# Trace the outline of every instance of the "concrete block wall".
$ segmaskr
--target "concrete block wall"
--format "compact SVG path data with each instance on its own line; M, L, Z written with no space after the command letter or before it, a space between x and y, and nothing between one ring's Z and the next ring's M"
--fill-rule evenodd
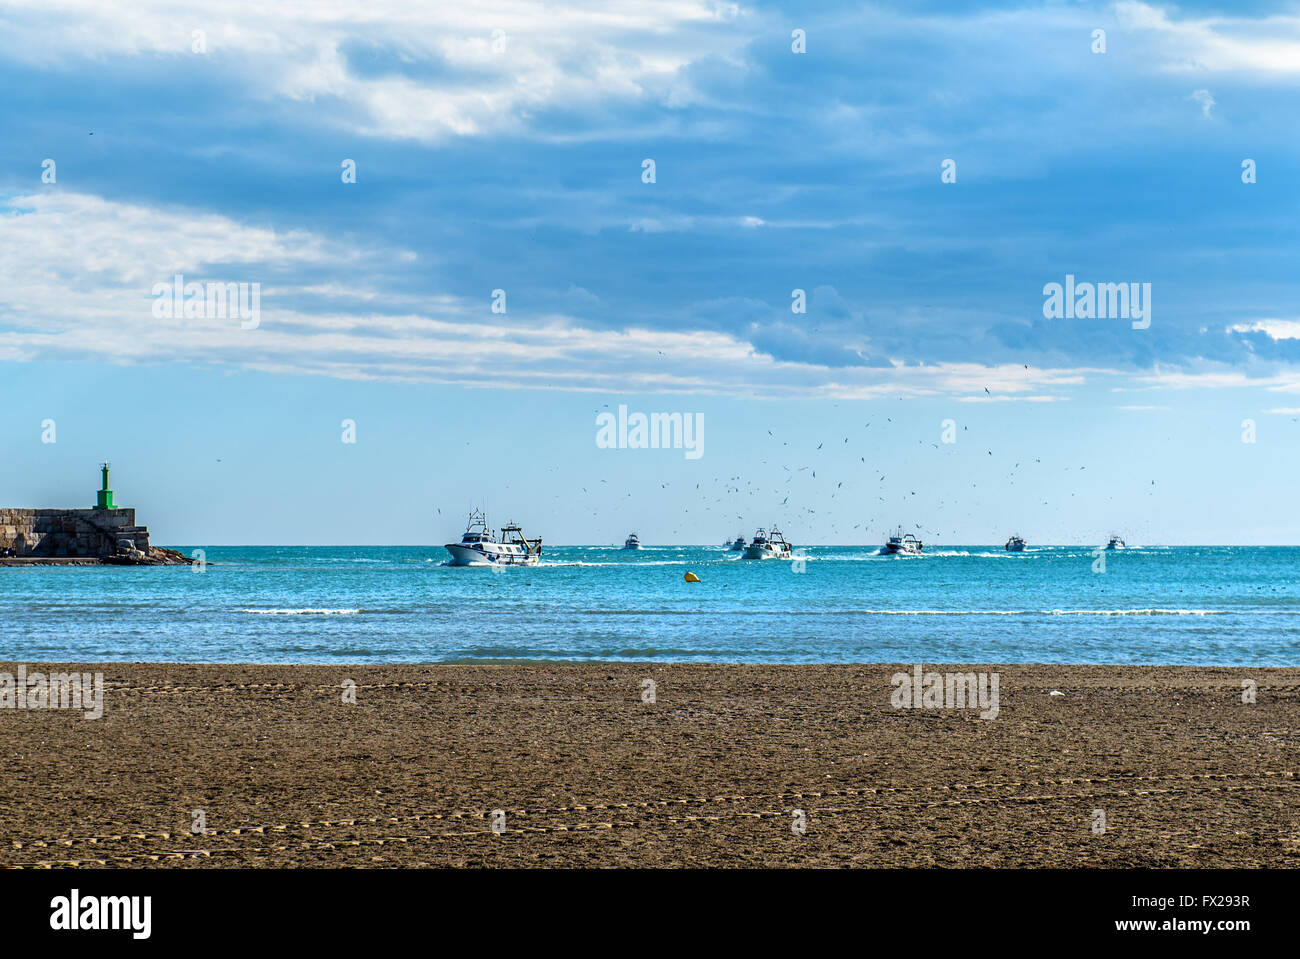
M110 510L88 509L0 509L0 549L13 548L18 556L81 557L100 557L110 555L116 550L119 538L127 540L144 553L150 547L147 527L137 526L134 507Z

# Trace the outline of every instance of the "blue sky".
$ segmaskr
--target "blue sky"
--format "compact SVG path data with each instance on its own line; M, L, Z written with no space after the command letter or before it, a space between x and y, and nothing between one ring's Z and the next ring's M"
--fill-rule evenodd
M0 499L7 505L81 505L95 488L95 462L111 458L120 501L139 507L159 543L443 543L458 534L467 507L482 503L556 543L617 542L632 528L647 542L710 542L777 521L795 543L873 543L900 522L944 543L999 542L1015 529L1034 542L1097 542L1114 529L1139 542L1300 542L1294 491L1300 448L1300 136L1300 7L1295 4L961 3L792 5L707 3L418 5L338 2L288 10L234 2L211 10L161 1L0 4L0 317ZM705 451L597 449L595 414L617 408L705 415ZM1151 327L1135 331L1127 318L1045 319L1043 287L1070 274L1082 282L1152 284ZM153 287L180 272L190 281L261 284L261 314L255 330L227 317L155 317ZM807 313L791 313L793 289L806 291ZM343 419L355 420L357 443L341 443ZM791 52L794 29L806 31L806 53ZM495 289L506 291L506 313L491 312ZM1254 160L1257 182L1242 183L1243 160ZM44 420L55 420L57 442L42 443Z

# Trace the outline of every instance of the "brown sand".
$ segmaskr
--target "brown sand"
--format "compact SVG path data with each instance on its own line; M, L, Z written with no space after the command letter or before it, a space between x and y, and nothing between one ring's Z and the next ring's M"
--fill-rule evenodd
M1000 666L1000 715L985 721L968 709L892 709L890 675L911 667L639 665L618 663L483 666L211 666L110 664L66 667L105 673L105 717L90 721L71 711L0 709L0 865L219 866L1066 866L1300 866L1300 798L1295 777L1300 741L1300 669ZM1258 681L1258 703L1241 703L1241 679ZM642 703L642 679L656 681L657 703ZM207 834L192 834L193 810L206 812ZM340 701L345 679L357 683L355 706ZM494 809L505 810L505 834L491 831ZM796 808L806 811L806 833L791 830ZM1107 830L1093 833L1093 810L1104 810Z

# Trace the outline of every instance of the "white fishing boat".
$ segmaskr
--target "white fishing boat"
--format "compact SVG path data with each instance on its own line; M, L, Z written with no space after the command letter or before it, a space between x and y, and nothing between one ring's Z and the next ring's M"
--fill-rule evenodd
M1122 538L1116 534L1112 534L1105 548L1107 550L1122 550L1126 548L1126 544Z
M1019 552L1024 551L1026 544L1024 539L1018 535L1013 534L1008 540L1005 545L1005 550L1009 552Z
M744 557L750 559L791 559L792 548L779 530L774 527L769 531L762 528L758 529L750 543L744 549Z
M641 550L642 548L638 535L634 532L628 535L623 547L624 550Z
M880 552L884 555L921 555L923 548L922 542L911 533L904 533L900 527L896 534L890 536Z
M542 550L542 539L526 539L519 526L511 523L502 528L499 541L488 526L484 512L475 510L471 513L466 530L459 543L444 545L452 557L449 566L476 566L537 565L540 561Z
M726 549L730 551L741 551L745 550L747 544L745 539L742 534L741 536L736 537L734 541L730 541L723 544Z

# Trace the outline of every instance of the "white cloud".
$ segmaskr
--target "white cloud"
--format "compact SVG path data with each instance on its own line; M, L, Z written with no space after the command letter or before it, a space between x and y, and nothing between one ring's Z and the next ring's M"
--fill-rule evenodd
M426 381L479 386L666 392L742 392L757 397L827 396L845 399L946 395L963 402L1059 402L1090 380L1122 375L1108 369L1039 369L1016 363L988 366L975 363L908 364L896 359L887 367L836 367L778 359L737 334L709 331L593 328L563 313L532 310L516 296L507 315L491 314L487 298L473 301L437 291L394 292L384 269L414 256L397 248L354 247L342 240L301 230L279 231L217 215L111 201L94 195L52 191L11 199L0 212L0 360L93 359L124 364L187 362L358 379ZM245 331L235 319L154 317L152 287L177 273L193 281L261 283L262 313L260 328ZM1244 371L1212 369L1160 369L1124 379L1149 388L1262 388L1279 392L1300 392L1294 375L1248 376ZM1300 337L1300 321L1261 320L1232 329L1263 331L1276 338ZM593 295L573 286L549 301L589 309Z
M1018 364L990 367L966 363L837 369L776 359L739 336L708 330L595 329L562 314L533 315L515 298L507 315L491 314L487 299L472 302L442 293L390 293L378 268L406 257L401 249L355 249L341 241L302 231L280 232L214 215L116 202L88 194L49 192L13 199L0 208L0 303L0 360L83 359L138 365L162 362L210 363L265 371L313 374L344 378L441 382L476 387L548 387L570 390L637 390L651 392L737 392L765 398L818 395L848 398L984 393L1040 402L1058 398L1042 391L1083 384L1086 371L1028 369ZM261 320L258 329L244 330L236 319L154 317L152 288L179 272L191 281L261 283ZM565 295L583 297L574 287Z
M1275 392L1300 392L1300 385L1294 374L1283 373L1271 375L1251 376L1245 371L1222 369L1162 369L1158 367L1154 372L1134 375L1133 380L1148 384L1147 389L1222 389L1261 388ZM1118 392L1128 391L1117 388Z
M64 68L77 58L99 61L129 57L168 57L176 70L199 69L199 56L218 63L262 97L301 101L337 99L343 107L323 115L360 133L422 141L525 129L530 112L553 103L572 110L598 102L652 98L682 102L692 99L683 70L707 57L733 58L750 37L741 27L746 15L738 5L695 0L669 0L653 3L613 0L546 5L520 0L490 0L473 3L426 3L397 0L320 0L274 3L234 0L209 13L181 0L40 0L8 0L0 54L17 61ZM192 31L205 31L207 53L192 52ZM348 50L366 51L366 68L348 61ZM374 61L386 61L387 70L374 70Z
M1300 339L1300 320L1263 319L1250 323L1235 324L1228 328L1230 332L1241 333L1251 333L1262 332L1274 341L1294 339Z
M1164 58L1162 66L1165 70L1300 74L1300 17L1293 15L1278 15L1253 19L1218 16L1195 19L1174 19L1165 10L1134 0L1125 0L1115 5L1116 14L1122 26L1137 31L1148 31L1155 35L1158 51Z

